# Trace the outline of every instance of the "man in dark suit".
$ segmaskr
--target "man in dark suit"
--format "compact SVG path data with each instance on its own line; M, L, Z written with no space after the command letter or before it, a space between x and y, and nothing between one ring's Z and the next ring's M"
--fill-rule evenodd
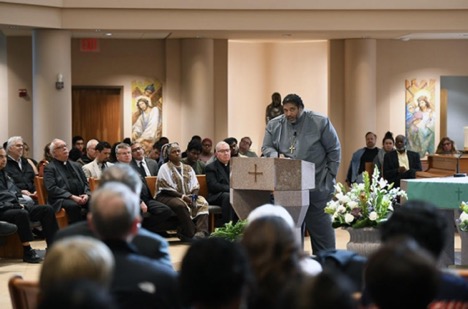
M207 200L209 204L222 206L222 224L226 223L232 220L234 223L238 221L238 218L233 209L230 203L230 166L231 150L229 144L221 140L216 146L215 151L216 160L206 166L206 178L208 190L208 196Z
M137 232L141 221L140 210L140 201L138 195L131 191L129 187L121 183L115 182L108 182L94 192L91 204L91 216L88 217L92 228L103 242L111 249L115 259L114 275L109 290L120 308L180 308L178 288L177 273L162 263L140 255L135 251L129 241Z
M131 244L134 245L140 254L149 258L161 262L170 268L173 269L169 253L169 245L166 239L159 235L150 231L140 227L137 233L131 240ZM126 164L116 164L104 170L100 179L100 186L102 186L108 182L118 182L126 185L135 193L139 195L142 187L142 184L139 176L132 167ZM66 237L79 236L98 237L91 229L88 222L84 221L82 222L78 222L58 231L55 237L55 241Z
M394 187L400 187L400 179L412 179L416 178L416 171L421 171L422 167L419 155L418 153L406 149L406 138L402 135L398 135L395 139L395 144L396 150L392 151L384 155L383 173L384 178L390 183L394 183Z
M131 144L132 160L129 164L136 170L144 177L149 176L157 176L159 170L158 163L154 160L147 158L145 158L144 154L144 150L140 143L135 142Z
M82 168L78 163L68 160L69 152L66 144L63 140L55 139L50 143L50 151L54 159L44 168L44 182L48 195L48 202L56 211L63 207L66 211L69 218L69 223L79 222L85 218L81 215L87 212L90 193L88 182Z

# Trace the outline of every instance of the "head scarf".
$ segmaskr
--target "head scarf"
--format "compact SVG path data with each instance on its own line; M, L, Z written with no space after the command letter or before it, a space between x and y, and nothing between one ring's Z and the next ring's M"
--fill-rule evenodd
M166 162L169 160L169 156L171 152L172 148L177 147L181 148L177 142L172 142L174 143L168 143L162 146L161 151L161 153L163 157L164 162Z

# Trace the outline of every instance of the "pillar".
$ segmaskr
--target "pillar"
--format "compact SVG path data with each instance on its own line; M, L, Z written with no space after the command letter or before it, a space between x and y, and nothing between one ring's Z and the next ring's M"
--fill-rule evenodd
M60 138L70 144L72 132L72 111L71 88L72 83L71 76L71 36L69 31L55 30L34 30L33 35L33 123L34 157L42 157L41 154L45 145L55 138ZM59 74L63 79L63 89L57 89L56 84Z

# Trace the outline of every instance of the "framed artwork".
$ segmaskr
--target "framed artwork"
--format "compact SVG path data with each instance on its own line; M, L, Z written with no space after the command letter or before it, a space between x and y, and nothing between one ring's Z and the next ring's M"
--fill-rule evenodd
M149 153L151 151L153 144L162 136L162 84L155 79L147 79L145 80L136 80L131 82L132 92L132 141L141 143L141 144L145 149L145 153Z
M435 88L436 80L421 80L413 79L405 81L406 97L405 95L406 127L407 149L418 152L421 158L422 158L429 154L433 154L435 149L435 106L434 102L435 98Z

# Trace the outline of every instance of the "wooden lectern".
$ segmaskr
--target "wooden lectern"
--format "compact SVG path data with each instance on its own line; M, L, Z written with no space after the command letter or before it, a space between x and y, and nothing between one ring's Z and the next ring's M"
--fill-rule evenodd
M230 201L235 211L240 219L246 219L249 213L255 208L267 203L271 203L271 194L273 194L275 204L283 206L291 214L296 226L297 232L299 232L309 206L309 190L315 188L315 165L309 162L298 160L275 158L237 158L231 159L231 173L230 184L231 188Z

